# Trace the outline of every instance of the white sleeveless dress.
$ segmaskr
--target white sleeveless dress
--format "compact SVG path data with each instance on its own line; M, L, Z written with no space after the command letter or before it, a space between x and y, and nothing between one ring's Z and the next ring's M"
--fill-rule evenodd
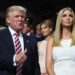
M53 53L54 67L55 75L75 75L75 46L71 46L71 44L72 40L70 39L67 40L63 39L62 39L61 43L61 47L54 47L53 49Z
M41 73L46 73L46 66L45 65L46 53L47 41L43 40L44 41L41 41L38 49L39 55L39 62Z
M54 47L53 49L53 53L54 67L55 75L75 75L75 46L71 46L71 44L72 40L70 39L66 40L68 39L64 40L66 39L62 39L61 44L61 46L59 47Z

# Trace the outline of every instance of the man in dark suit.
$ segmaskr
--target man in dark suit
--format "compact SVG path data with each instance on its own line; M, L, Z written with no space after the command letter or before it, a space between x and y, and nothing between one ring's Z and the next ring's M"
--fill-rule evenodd
M22 63L22 74L20 75L34 75L35 73L36 64L38 63L38 59L37 48L37 44L36 39L33 39L33 37L31 38L22 34L21 31L23 27L26 15L26 11L27 11L24 7L20 6L17 6L13 5L15 6L10 6L7 10L6 19L6 23L8 26L9 27L5 29L0 31L0 75L16 75L16 71L17 73L16 69L17 63ZM14 38L15 38L14 34L17 32L18 33L20 42L21 43L22 51L18 53L16 53L15 48L15 43Z
M44 38L43 34L42 36L41 28L40 24L37 24L36 27L36 37L38 42L43 40Z

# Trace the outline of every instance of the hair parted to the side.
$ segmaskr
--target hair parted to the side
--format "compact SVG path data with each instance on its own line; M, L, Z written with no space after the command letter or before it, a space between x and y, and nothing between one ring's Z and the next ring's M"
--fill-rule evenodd
M13 5L9 7L8 6L6 13L6 17L8 17L12 11L16 11L14 10L22 12L24 15L26 14L27 10L25 7L18 5Z
M75 16L74 12L70 7L66 7L66 8L61 9L58 14L57 17L55 30L54 35L54 46L59 46L60 44L60 43L62 36L62 29L61 25L62 27L61 22L61 18L64 12L64 11L68 10L71 11L72 15L73 15L73 19L72 30L72 45L75 45Z
M49 26L48 27L53 29L54 26L52 20L50 19L47 19L43 20L40 24L40 25L45 24L45 26Z

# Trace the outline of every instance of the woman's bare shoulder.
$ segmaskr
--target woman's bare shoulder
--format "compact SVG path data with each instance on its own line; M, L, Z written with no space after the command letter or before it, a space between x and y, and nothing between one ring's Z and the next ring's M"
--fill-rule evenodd
M51 37L48 42L49 43L53 43L53 37Z

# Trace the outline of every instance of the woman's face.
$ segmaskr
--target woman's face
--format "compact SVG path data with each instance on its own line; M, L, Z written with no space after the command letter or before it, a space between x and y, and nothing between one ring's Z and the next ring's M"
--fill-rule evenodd
M73 16L70 10L65 10L62 15L61 22L62 26L63 26L67 27L72 26L73 20Z
M41 25L41 29L43 36L47 37L46 36L50 35L51 31L52 33L52 28L51 28L44 24Z

